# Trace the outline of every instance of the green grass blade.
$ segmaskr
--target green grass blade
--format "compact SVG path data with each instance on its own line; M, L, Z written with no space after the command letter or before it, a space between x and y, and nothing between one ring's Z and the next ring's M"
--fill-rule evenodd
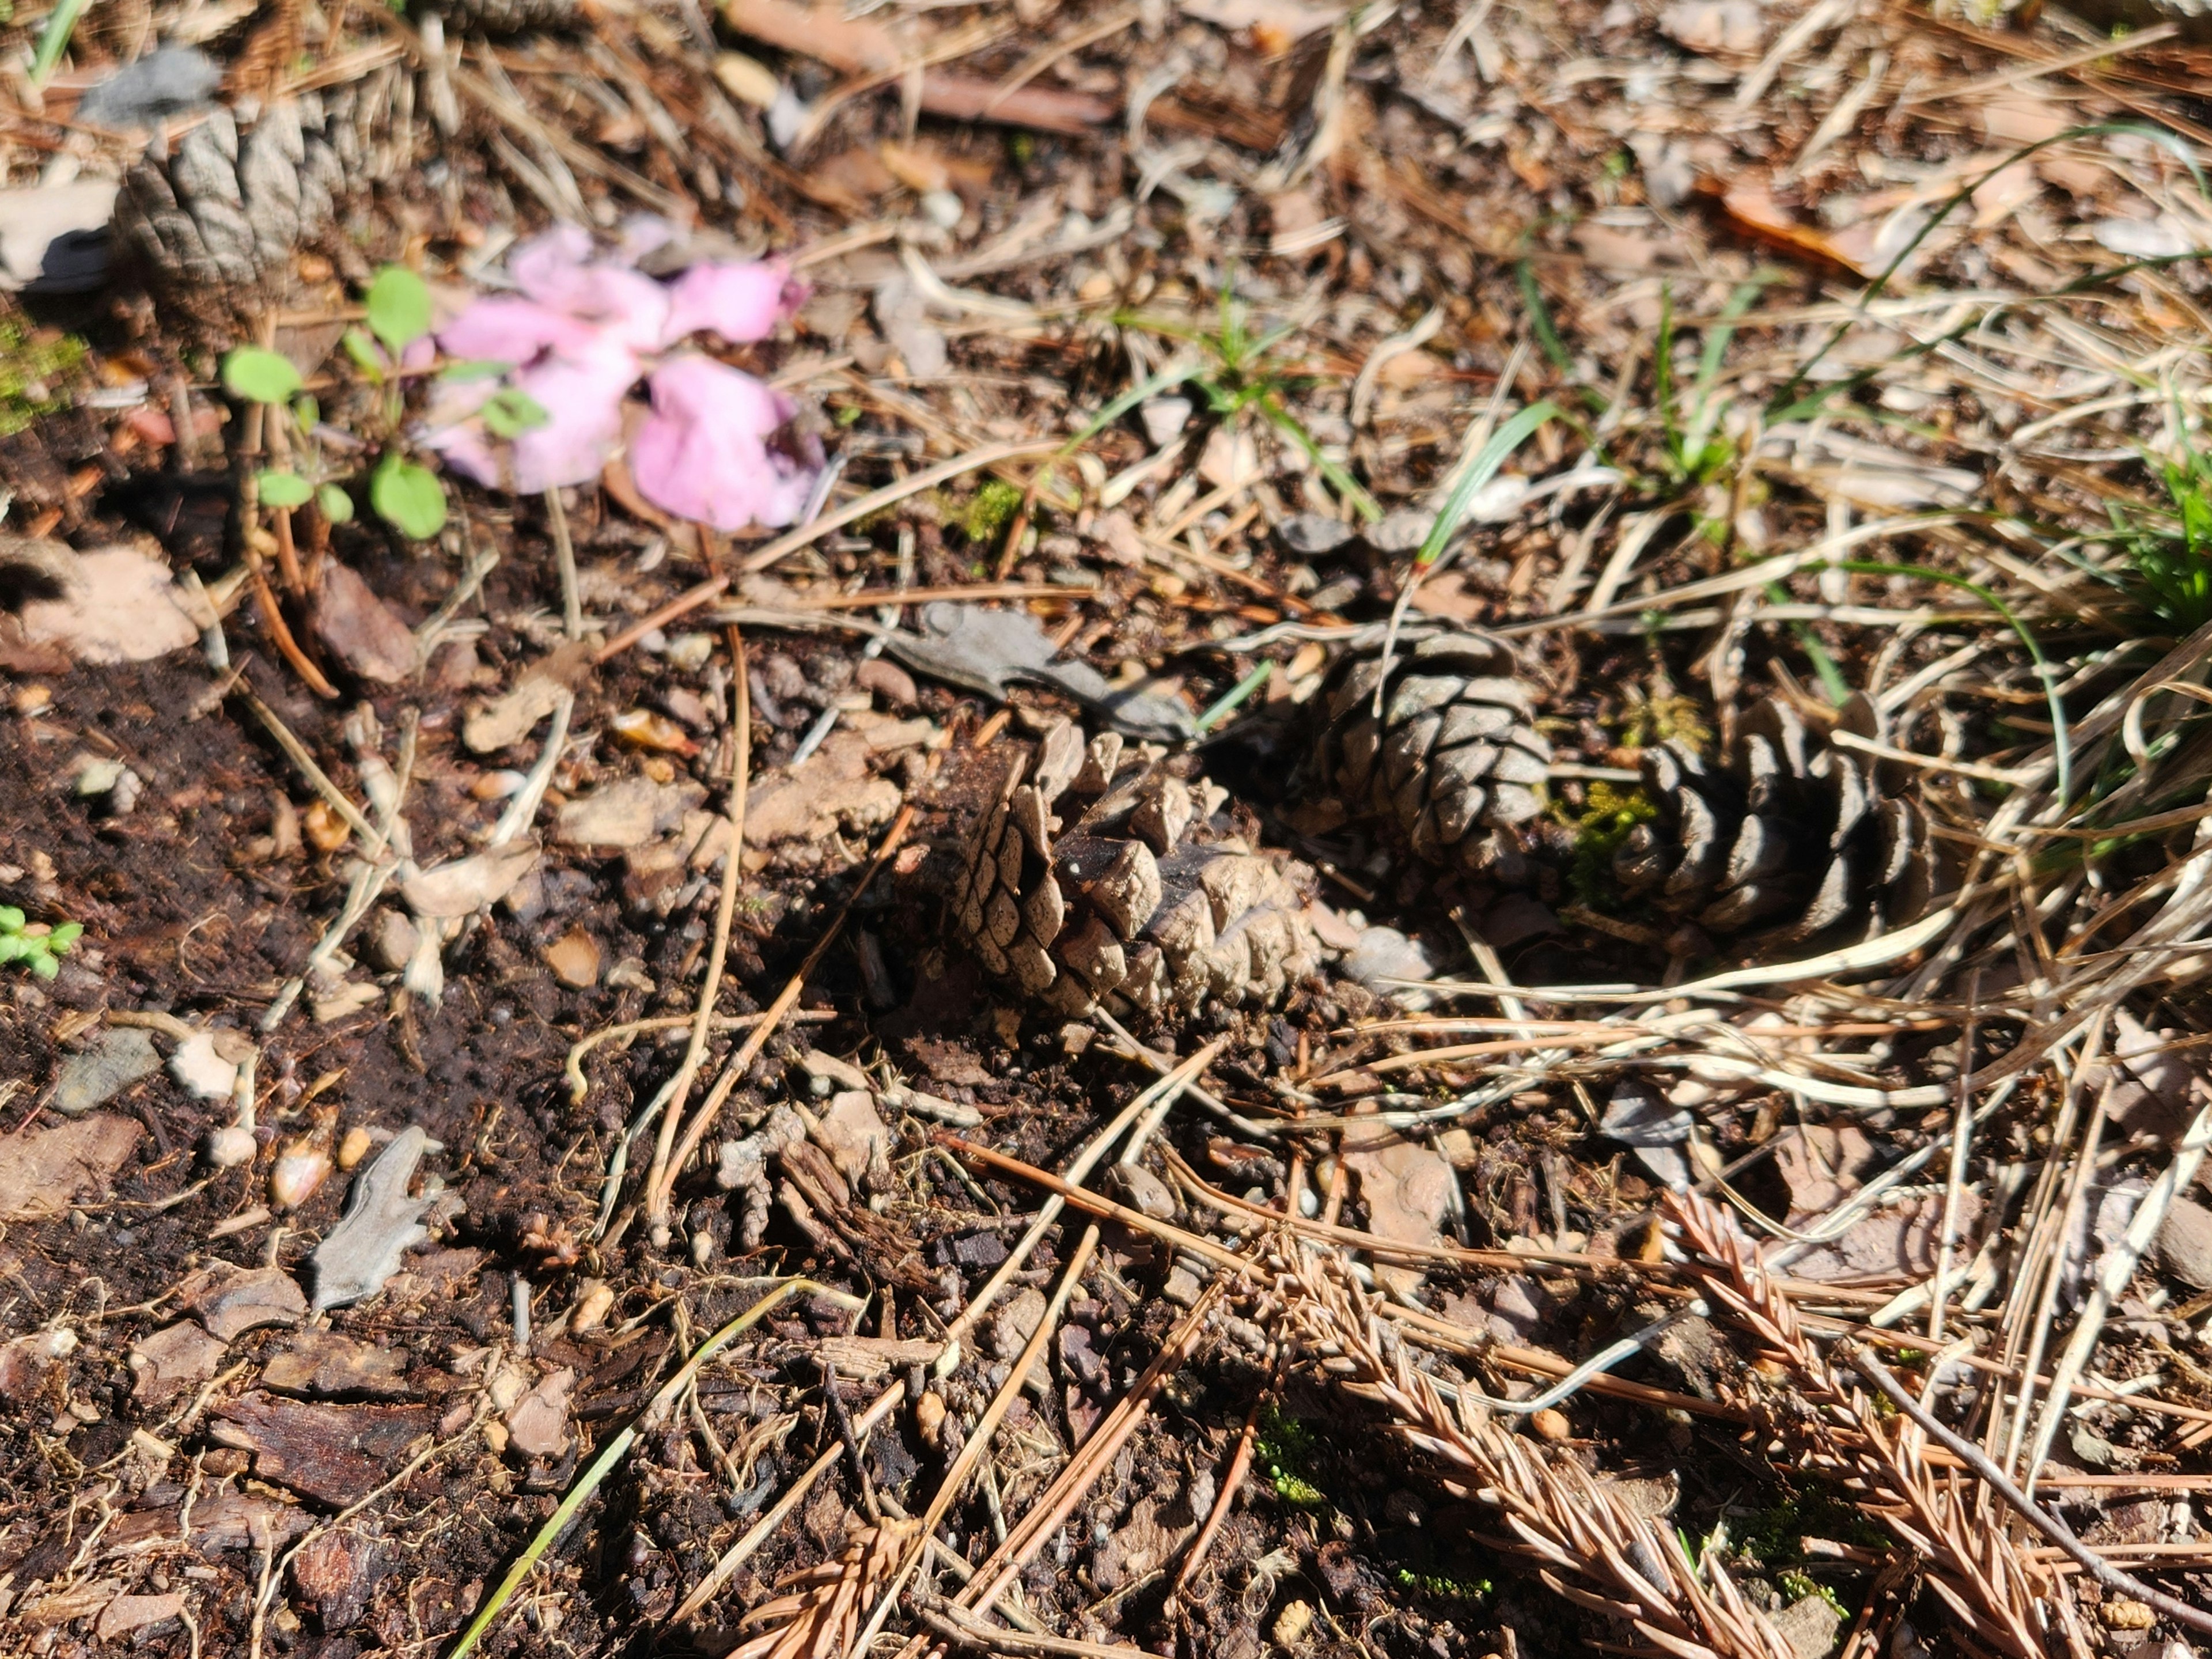
M76 27L88 5L90 0L58 0L40 37L29 76L33 87L41 86L52 71L67 49Z
M1196 363L1166 366L1134 387L1112 400L1084 428L1073 437L1056 453L1056 458L1066 458L1129 411L1158 394L1185 384L1197 376L1201 366Z
M1515 269L1516 284L1533 331L1542 351L1562 374L1571 380L1576 377L1572 360L1563 342L1537 280L1533 263L1525 258L1516 263Z
M1279 404L1272 391L1261 392L1255 402L1267 419L1288 436L1291 438L1340 495L1347 499L1364 520L1371 524L1382 519L1382 511L1370 494L1340 465L1326 457L1304 426Z
M1275 665L1272 661L1263 660L1198 718L1193 728L1195 735L1203 736L1240 706L1266 681Z
M1413 565L1418 571L1435 563L1462 520L1475 495L1490 481L1508 458L1535 431L1562 413L1555 404L1546 398L1519 411L1492 434L1452 491L1416 555Z
M499 1618L526 1577L625 1454L644 1421L674 1401L708 1359L790 1296L805 1289L836 1297L843 1294L804 1278L786 1281L708 1337L622 1430L606 1442L471 1620L447 1659L464 1659Z
M2070 800L2072 790L2072 761L2069 727L2057 692L2054 672L2033 633L1999 597L1990 590L1965 578L1923 566L1878 562L1844 561L1806 567L1810 569L1832 568L1854 574L1899 575L1932 581L1968 591L1996 611L2021 639L2041 678L2052 724L2057 789L2061 802Z

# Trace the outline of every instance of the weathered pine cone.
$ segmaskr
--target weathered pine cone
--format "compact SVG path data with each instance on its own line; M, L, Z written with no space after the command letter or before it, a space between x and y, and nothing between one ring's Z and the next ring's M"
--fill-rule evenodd
M1067 1017L1079 1017L1103 1001L1148 1012L1178 1008L1194 1013L1214 1000L1233 1006L1271 1006L1321 963L1321 947L1305 916L1297 867L1255 851L1215 815L1225 796L1215 785L1175 776L1158 760L1124 755L1121 738L1109 732L1086 742L1077 726L1064 722L1042 738L1033 758L1016 761L973 842L954 903L955 926L988 969Z
M116 242L147 263L149 276L170 286L188 289L254 286L281 275L293 253L327 228L348 189L388 173L393 160L378 131L392 100L387 71L380 71L353 87L280 99L243 123L232 110L219 106L185 133L167 158L143 157L129 170L118 198L113 228Z
M444 9L453 28L507 35L534 29L557 29L576 21L580 10L578 0L446 0Z
M1540 813L1551 745L1534 727L1534 700L1508 647L1486 635L1468 629L1399 641L1389 665L1378 720L1375 692L1386 676L1380 644L1350 653L1335 669L1325 692L1324 720L1313 755L1314 781L1322 794L1356 815L1370 811L1395 824L1416 854L1430 863L1480 867L1491 855L1484 830L1510 828Z
M1610 874L1621 896L1717 936L1757 932L1766 945L1800 944L1831 932L1868 935L1916 920L1950 884L1951 875L1917 804L1905 792L1907 769L1834 744L1807 726L1790 706L1771 698L1749 709L1739 728L1730 765L1712 767L1680 741L1648 750L1642 759L1643 787L1657 816L1632 828L1613 853ZM1858 695L1840 709L1834 727L1874 741L1882 734L1873 703Z

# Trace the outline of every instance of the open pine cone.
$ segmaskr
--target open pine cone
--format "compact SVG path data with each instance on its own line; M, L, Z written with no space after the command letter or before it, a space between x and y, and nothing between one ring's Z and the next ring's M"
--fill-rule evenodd
M1371 812L1394 823L1418 856L1431 863L1478 867L1487 859L1486 829L1508 828L1540 814L1551 745L1534 727L1534 700L1508 647L1486 635L1466 629L1399 641L1389 662L1379 720L1375 708L1376 685L1386 678L1380 645L1353 652L1338 665L1325 691L1322 727L1313 754L1312 772L1322 793L1353 815Z
M1840 745L1808 726L1787 704L1771 698L1749 709L1738 731L1731 765L1715 768L1678 741L1644 752L1642 785L1658 815L1631 830L1613 854L1610 874L1620 894L1718 936L1758 932L1765 945L1799 944L1833 931L1869 935L1923 915L1952 878L1918 805L1905 792L1905 768ZM1883 736L1874 704L1860 695L1840 709L1834 727L1873 741Z
M355 86L279 99L244 123L230 108L218 106L185 134L167 158L143 157L127 172L115 209L115 240L146 263L157 285L176 290L258 287L283 275L292 255L328 228L348 190L389 173L392 156L374 131L390 100L390 88L375 75Z
M1224 794L1208 782L1176 777L1158 761L1124 755L1121 738L1109 732L1088 741L1073 723L1061 723L1043 737L1032 758L1016 763L975 838L954 902L955 926L989 969L1072 1018L1115 997L1144 1012L1177 1007L1194 1013L1212 1001L1242 1006L1270 1006L1321 963L1321 947L1305 916L1297 866L1257 852L1215 815Z
M580 12L579 0L446 0L445 9L453 27L496 34L512 34L538 28L555 29L575 22Z

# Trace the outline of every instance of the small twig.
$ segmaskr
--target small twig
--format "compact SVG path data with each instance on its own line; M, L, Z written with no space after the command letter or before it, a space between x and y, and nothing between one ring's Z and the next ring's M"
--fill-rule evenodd
M241 682L238 694L301 772L312 787L361 840L364 850L378 846L380 838L374 827L325 773L303 744L274 711ZM265 580L260 586L265 593Z
M546 489L543 499L556 556L562 592L564 631L568 640L578 640L583 636L583 623L574 554L560 489L557 486Z
M763 1020L732 1057L654 1178L648 1181L643 1197L644 1215L656 1243L665 1242L671 1193L677 1173L685 1167L720 1113L720 1108L799 998L807 981L841 933L859 902L896 850L914 821L915 808L910 804L904 806L844 906L765 1014Z
M727 814L729 841L713 938L690 1039L679 1068L640 1116L638 1129L660 1113L659 1131L647 1184L648 1194L659 1191L665 1178L678 1121L705 1055L712 1016L725 969L727 948L741 878L743 840L749 794L750 732L750 709L747 659L742 635L733 625L728 634L733 664L735 711L732 731L733 747ZM768 1024L765 1019L754 1028L757 1034Z
M2082 1541L2063 1522L2038 1505L1972 1443L1958 1436L1925 1410L1867 1346L1853 1347L1853 1360L1921 1430L1954 1455L2023 1518L2105 1587L2144 1603L2165 1617L2204 1634L2212 1634L2212 1615L2156 1590L2113 1567Z
M768 543L737 566L738 574L757 574L829 532L959 475L1017 457L1048 451L1057 447L1054 440L998 444L975 450L884 487ZM601 665L630 647L646 635L708 603L729 587L732 577L722 574L702 582L635 623L604 647L593 658Z
M262 617L271 640L284 658L316 696L328 700L336 700L340 693L307 656L289 629L258 556L248 559L248 569Z
M990 1625L943 1598L917 1595L912 1597L919 1617L939 1633L962 1648L1016 1656L1020 1659L1150 1659L1144 1650L1043 1635L1027 1634Z

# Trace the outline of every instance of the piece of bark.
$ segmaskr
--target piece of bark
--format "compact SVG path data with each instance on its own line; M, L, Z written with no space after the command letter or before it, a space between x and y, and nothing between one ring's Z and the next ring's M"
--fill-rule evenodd
M432 1429L437 1413L429 1407L311 1404L278 1399L256 1391L223 1407L210 1432L218 1442L253 1454L255 1476L337 1509L350 1506L376 1489L404 1460L413 1442Z
M723 15L733 29L755 40L812 58L848 74L896 71L910 56L889 30L872 21L847 18L838 8L801 5L791 0L724 0ZM925 111L957 120L981 121L1079 135L1115 119L1121 107L1115 100L1032 85L1002 93L997 80L953 75L933 70L923 74L920 105Z
M385 1569L384 1553L375 1540L357 1533L340 1531L323 1534L305 1543L292 1559L290 1571L296 1592L315 1604L324 1633L335 1635L358 1622L366 1610L370 1595Z
M103 1536L102 1559L140 1554L167 1554L184 1542L203 1555L247 1548L279 1549L309 1528L312 1517L295 1504L222 1488L203 1496L191 1510L189 1528L185 1525L180 1508L135 1510L121 1516Z
M285 1350L269 1359L262 1377L264 1386L284 1392L330 1395L360 1394L394 1397L406 1393L404 1376L409 1357L404 1351L375 1347L332 1332L310 1331L301 1332Z

